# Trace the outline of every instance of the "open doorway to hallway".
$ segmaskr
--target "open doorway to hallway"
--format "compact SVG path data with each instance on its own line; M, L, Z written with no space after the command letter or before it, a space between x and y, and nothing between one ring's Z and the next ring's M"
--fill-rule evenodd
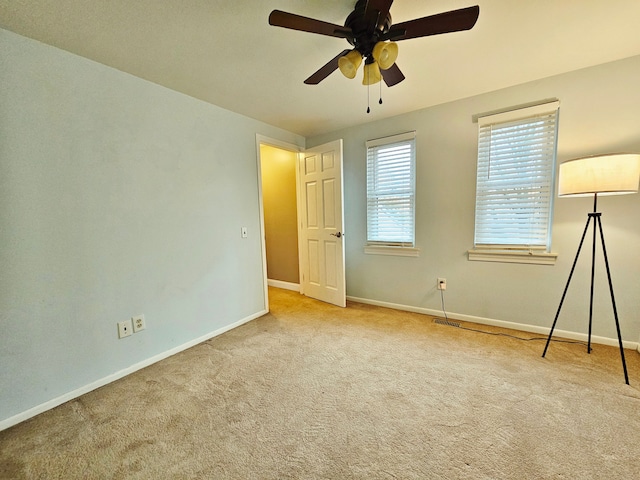
M291 151L265 144L260 144L260 157L265 240L267 277L269 285L293 290L300 291L300 276L299 261L297 215L296 171L297 165L297 152Z

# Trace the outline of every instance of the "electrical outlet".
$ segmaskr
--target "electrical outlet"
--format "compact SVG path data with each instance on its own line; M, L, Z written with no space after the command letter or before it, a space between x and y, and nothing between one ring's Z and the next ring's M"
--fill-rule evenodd
M131 318L133 325L133 332L136 333L146 328L145 318L143 314L139 314L141 315L134 316Z
M132 335L133 331L132 323L131 319L123 321L117 323L118 329L118 336L119 338L123 338Z
M438 290L446 290L447 285L446 284L446 279L444 278L438 278L437 281L437 286Z

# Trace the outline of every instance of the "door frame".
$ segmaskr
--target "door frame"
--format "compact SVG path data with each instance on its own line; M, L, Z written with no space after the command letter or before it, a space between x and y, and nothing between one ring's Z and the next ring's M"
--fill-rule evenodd
M266 237L264 217L263 187L262 182L262 170L261 145L265 145L296 153L296 164L295 168L296 180L296 221L298 233L300 228L300 195L299 191L300 185L299 170L298 166L300 153L304 151L304 147L265 136L260 134L256 134L257 162L257 175L260 225L260 236L262 255L262 263L264 294L264 310L269 311L268 281L267 268L266 245ZM299 278L302 278L300 251L300 235L298 234L298 260ZM302 287L302 281L299 288L300 293L304 294Z

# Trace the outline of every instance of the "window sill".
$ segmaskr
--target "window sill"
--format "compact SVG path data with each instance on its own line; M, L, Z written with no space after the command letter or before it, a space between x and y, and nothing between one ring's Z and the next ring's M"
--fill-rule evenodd
M496 262L507 263L534 264L545 265L554 265L556 261L558 254L532 250L502 250L480 249L472 249L468 251L468 261L475 261Z
M420 249L413 247L388 246L384 245L366 245L364 248L364 254L382 255L393 256L416 257L420 256L419 255Z

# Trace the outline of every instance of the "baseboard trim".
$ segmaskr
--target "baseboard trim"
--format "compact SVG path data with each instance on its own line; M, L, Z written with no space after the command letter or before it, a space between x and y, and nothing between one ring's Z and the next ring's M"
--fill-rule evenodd
M451 319L492 326L523 331L548 336L551 327L542 327L475 316L451 312L447 312L447 316ZM350 296L347 296L347 300L355 302L399 310L439 317L443 316L442 310L424 308L374 300ZM588 342L588 334L586 334L562 330L554 329L554 337L559 337L574 340ZM618 347L619 346L617 338L604 337L592 335L591 340L592 343ZM623 347L626 349L634 349L640 352L640 342L627 341L623 340Z
M264 315L269 312L266 310L262 310L256 313L178 346L130 366L63 395L48 401L1 421L0 422L0 432L37 415L115 381L169 357L181 352L251 321Z
M268 286L300 292L300 284L296 283L287 282L278 280L268 279L267 282Z

